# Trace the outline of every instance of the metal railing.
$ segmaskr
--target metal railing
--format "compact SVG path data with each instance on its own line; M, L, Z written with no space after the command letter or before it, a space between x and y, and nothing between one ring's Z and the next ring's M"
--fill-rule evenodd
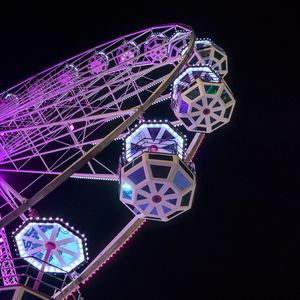
M33 289L34 284L38 281L39 282L39 288L36 290L50 297L51 297L57 292L62 290L66 285L73 281L76 277L77 272L66 272L62 269L38 258L33 256L25 256L27 257L14 258L10 260L14 263L17 272L17 276L19 281L19 285L22 285ZM40 271L24 259L34 259L60 270L61 270L61 273L43 273L41 280L37 280L37 276ZM72 300L84 300L80 292L77 288L71 296L70 294ZM0 262L0 270L5 269L5 263L8 260L4 260ZM3 282L8 276L5 277L1 276L0 279Z
M184 159L185 155L185 151L184 150L175 140L171 139L157 139L145 138L143 139L142 139L124 152L122 156L122 160L121 164L123 165L144 153L145 152L157 153L168 154L175 154Z

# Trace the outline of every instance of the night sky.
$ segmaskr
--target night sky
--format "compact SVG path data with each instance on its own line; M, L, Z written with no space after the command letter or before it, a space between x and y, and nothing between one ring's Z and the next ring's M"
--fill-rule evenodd
M206 137L195 160L197 171L197 192L192 210L167 223L148 222L121 251L81 289L86 300L100 300L225 299L300 299L299 220L300 208L296 164L296 148L299 144L299 82L299 33L297 29L297 1L285 1L279 5L270 5L245 1L233 5L226 2L206 1L190 2L186 1L163 3L141 1L139 5L110 3L105 5L99 1L97 5L87 0L75 5L71 0L59 5L27 2L23 5L1 10L0 27L0 87L1 91L69 57L119 36L153 25L177 22L187 24L193 27L197 36L210 38L227 52L229 59L229 73L225 79L233 92L237 103L230 123ZM128 209L118 201L118 185L113 183L71 179L36 206L41 216L61 216L87 235L91 257L95 256L132 217ZM115 160L120 154L116 151Z

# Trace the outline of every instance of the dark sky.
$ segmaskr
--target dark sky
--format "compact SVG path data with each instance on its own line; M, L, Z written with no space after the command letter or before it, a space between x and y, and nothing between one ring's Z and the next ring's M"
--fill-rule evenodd
M300 299L299 232L299 199L296 182L296 148L299 144L297 132L299 128L299 82L299 32L297 33L297 1L285 1L280 4L269 5L251 1L242 1L238 4L231 4L226 1L170 2L163 3L141 1L137 6L124 1L120 4L83 1L78 5L69 0L58 4L26 1L22 6L15 3L7 9L1 9L0 30L0 90L7 88L48 67L94 46L127 33L153 25L175 22L185 23L193 27L198 37L208 37L224 48L229 57L229 73L225 79L233 91L237 102L231 123L206 138L195 160L197 168L197 193L192 210L168 223L148 222L129 244L81 290L88 300L215 299ZM118 200L118 188L116 183L80 182L72 178L38 205L39 212L46 216L62 216L87 235L91 256L100 251L131 217L130 213Z

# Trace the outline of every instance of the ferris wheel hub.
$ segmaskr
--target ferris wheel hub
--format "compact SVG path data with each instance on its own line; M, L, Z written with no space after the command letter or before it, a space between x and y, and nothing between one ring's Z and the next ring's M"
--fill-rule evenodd
M49 241L45 243L45 248L48 250L55 250L56 248L56 244L52 242Z
M203 111L204 116L205 115L209 115L211 111L210 110L209 108L205 108Z
M162 197L159 195L155 195L152 197L152 201L155 203L160 203L162 201Z

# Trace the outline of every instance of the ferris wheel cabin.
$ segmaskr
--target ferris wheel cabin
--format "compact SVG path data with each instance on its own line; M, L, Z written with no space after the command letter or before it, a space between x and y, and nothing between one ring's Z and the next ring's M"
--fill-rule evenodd
M230 121L235 102L231 91L222 78L219 73L214 70L210 65L202 65L189 67L173 82L172 107L176 117L182 121L187 130L196 132L209 133L217 129Z
M20 257L13 259L13 263L18 273L12 274L7 274L6 278L1 277L11 282L13 278L15 283L0 288L0 300L25 300L52 299L49 295L54 294L74 278L77 274L75 270L84 264L88 258L86 238L62 219L56 218L33 218L29 218L13 232L15 243L15 247ZM2 260L1 265L2 269L6 267L6 263L11 261Z
M120 199L134 214L142 218L160 221L168 221L178 215L190 209L192 205L196 184L194 171L184 162L185 154L185 139L169 122L142 122L125 138L125 151L123 155L123 165L121 168L120 176L121 180Z

